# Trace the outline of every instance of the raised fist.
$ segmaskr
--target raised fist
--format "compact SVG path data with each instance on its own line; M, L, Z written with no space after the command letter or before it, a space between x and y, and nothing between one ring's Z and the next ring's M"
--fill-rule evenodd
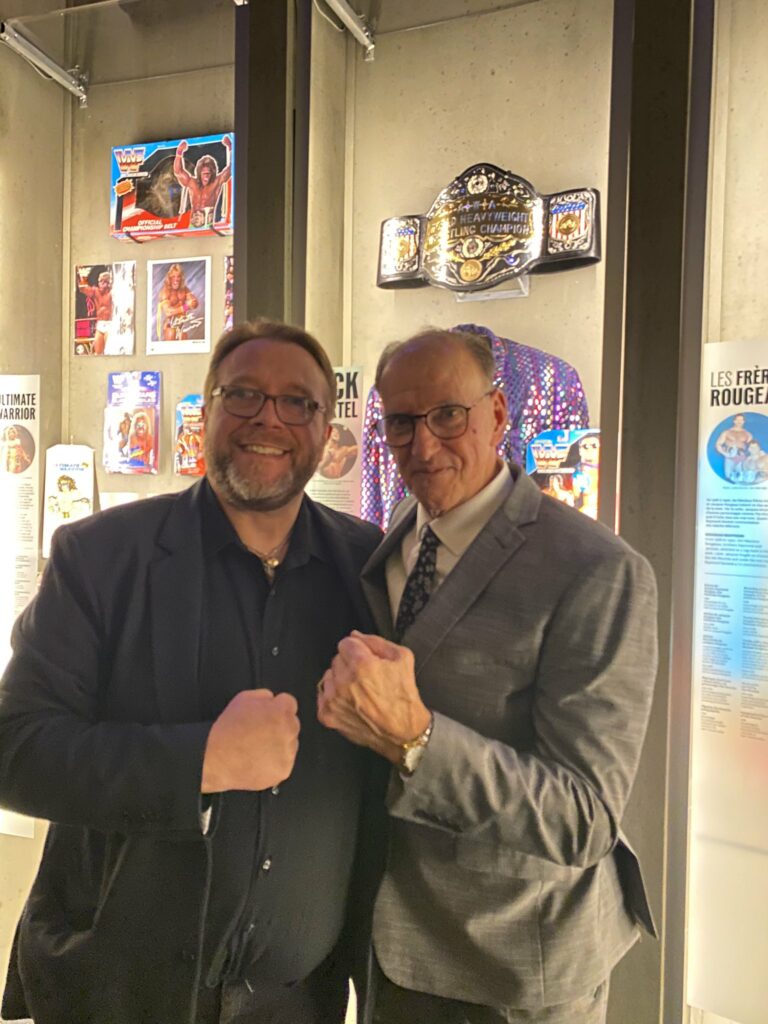
M277 785L289 777L292 771L298 748L299 724L296 699L288 693L275 694L265 689L243 691L234 697L213 724L209 734L204 757L201 791L207 793L235 790L260 791Z

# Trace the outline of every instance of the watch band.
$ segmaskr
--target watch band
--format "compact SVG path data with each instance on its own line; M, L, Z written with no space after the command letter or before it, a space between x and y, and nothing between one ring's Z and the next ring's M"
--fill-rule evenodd
M435 716L431 713L429 723L423 732L414 739L401 744L401 751L398 769L402 777L408 778L413 775L426 748L433 730Z

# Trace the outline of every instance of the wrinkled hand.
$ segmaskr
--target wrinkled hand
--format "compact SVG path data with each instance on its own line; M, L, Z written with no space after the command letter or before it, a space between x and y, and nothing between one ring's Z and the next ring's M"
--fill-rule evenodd
M416 738L429 724L431 714L421 700L415 681L413 656L410 650L377 636L355 632L338 644L338 651L318 690L318 717L322 724L338 731L352 742L371 748L394 763L399 762L402 744Z
M208 793L236 790L259 791L278 785L290 776L296 758L300 725L297 715L298 706L294 697L286 693L274 694L267 689L245 690L234 697L213 724L209 734L204 757L201 792Z

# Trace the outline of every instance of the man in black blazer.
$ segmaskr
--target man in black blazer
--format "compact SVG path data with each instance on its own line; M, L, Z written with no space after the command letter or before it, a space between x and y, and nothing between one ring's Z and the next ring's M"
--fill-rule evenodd
M19 924L2 1010L5 1019L32 1018L39 1024L334 1024L344 1020L350 957L344 927L366 763L357 748L316 722L315 685L341 637L370 624L357 576L379 537L379 529L311 502L302 492L323 452L335 403L336 381L327 357L315 339L298 328L264 321L240 326L220 338L205 381L207 478L187 490L108 511L57 531L39 593L13 628L13 656L0 686L0 802L13 810L52 821L40 868Z
M398 506L386 537L363 571L364 587L381 635L347 637L321 683L320 720L347 737L384 755L394 764L386 800L390 826L389 856L373 914L374 1024L603 1024L610 971L644 929L654 930L636 859L621 830L621 819L636 771L650 707L656 664L655 581L647 561L607 529L542 493L517 466L501 462L496 451L508 422L504 395L493 385L495 366L484 340L456 332L429 331L385 352L376 377L386 416L377 424L414 496Z

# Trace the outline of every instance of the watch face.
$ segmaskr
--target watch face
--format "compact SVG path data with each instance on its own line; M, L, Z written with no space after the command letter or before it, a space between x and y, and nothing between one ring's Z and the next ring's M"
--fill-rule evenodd
M402 757L402 770L407 774L412 774L416 769L423 755L425 749L425 745L418 745L405 750Z

